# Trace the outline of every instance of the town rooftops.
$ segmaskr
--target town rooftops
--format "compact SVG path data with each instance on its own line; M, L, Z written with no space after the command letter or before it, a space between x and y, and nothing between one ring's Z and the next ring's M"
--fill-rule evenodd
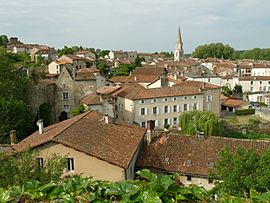
M228 98L226 99L220 99L222 100L221 103L222 106L231 107L239 107L247 104L247 102L243 100Z
M146 148L144 148L139 158L137 163L137 167L142 168L147 168L159 170L167 172L178 172L187 175L191 175L203 177L207 177L209 173L214 167L215 162L219 159L219 152L226 147L228 147L230 151L235 152L239 147L243 147L245 149L253 149L258 152L262 152L262 151L270 148L270 141L257 140L237 139L228 138L211 136L207 138L203 139L197 138L194 136L188 136L170 135L162 134L162 135L153 140L153 142Z
M85 60L85 59L76 55L69 54L67 55L63 55L73 60Z
M69 61L63 59L59 60L54 61L60 65L71 64Z
M118 90L122 87L120 86L102 86L104 87L99 87L101 88L97 89L97 93L100 94L110 94L116 91L117 90Z
M110 118L108 124L103 121L103 114L94 111L90 111L56 124L46 127L43 134L36 132L34 133L17 144L13 145L13 149L17 151L23 150L29 147L34 148L49 142L58 143L68 147L113 164L123 168L127 169L136 151L144 136L146 129L140 127L136 125L125 123L121 121L116 121L114 124Z
M150 83L156 80L160 77L164 70L164 68L162 67L151 67L147 66L149 67L137 67L131 75L127 77L126 81L124 82L137 82L146 83Z
M221 88L220 86L209 83L198 81L187 80L185 81L181 81L183 82L173 85L176 86L182 86L187 88L190 87L195 87L205 89L217 89Z
M109 79L108 80L114 83L124 83L129 76L114 76Z

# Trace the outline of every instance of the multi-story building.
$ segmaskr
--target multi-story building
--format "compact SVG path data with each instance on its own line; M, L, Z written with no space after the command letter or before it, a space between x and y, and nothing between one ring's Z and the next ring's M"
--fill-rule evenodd
M131 123L135 122L139 124L143 127L146 127L147 120L155 120L155 124L156 128L161 129L166 125L174 126L178 126L179 115L184 112L195 110L203 111L204 110L213 112L219 115L220 113L220 87L218 86L207 83L191 81L185 81L171 87L165 87L146 89L142 87L126 86L117 94L117 117Z

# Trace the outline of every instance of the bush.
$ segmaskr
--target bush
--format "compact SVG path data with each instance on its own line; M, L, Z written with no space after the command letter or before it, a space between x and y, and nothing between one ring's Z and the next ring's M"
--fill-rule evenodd
M242 109L236 110L235 114L239 116L244 115L256 114L255 113L255 109L251 108L247 109Z

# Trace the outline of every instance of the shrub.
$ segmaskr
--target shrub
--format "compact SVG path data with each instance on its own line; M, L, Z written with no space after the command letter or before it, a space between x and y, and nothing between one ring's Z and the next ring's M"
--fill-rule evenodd
M235 114L239 116L244 115L256 114L255 113L255 109L251 108L247 109L242 109L236 110Z

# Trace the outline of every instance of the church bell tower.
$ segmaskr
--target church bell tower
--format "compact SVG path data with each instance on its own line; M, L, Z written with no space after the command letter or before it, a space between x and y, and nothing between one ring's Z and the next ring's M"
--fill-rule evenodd
M180 27L179 27L177 40L175 53L174 54L174 61L179 61L184 60L184 56L183 43L181 34Z

